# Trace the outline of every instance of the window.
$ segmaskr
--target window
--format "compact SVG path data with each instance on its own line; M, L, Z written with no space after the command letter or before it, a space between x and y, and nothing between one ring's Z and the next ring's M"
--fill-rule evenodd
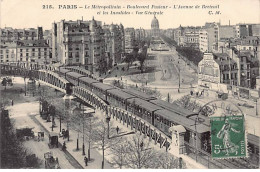
M26 53L26 57L30 56L29 55L29 53Z
M241 70L245 69L244 68L244 65L242 63L241 65Z
M0 53L3 54L3 50L1 50Z
M6 58L9 58L8 54L7 56L6 54Z
M30 49L26 49L26 52L30 51L28 50Z
M24 51L22 50L24 49L20 49L20 52Z
M44 51L47 51L47 48L44 48Z
M35 48L32 48L33 53L35 50Z

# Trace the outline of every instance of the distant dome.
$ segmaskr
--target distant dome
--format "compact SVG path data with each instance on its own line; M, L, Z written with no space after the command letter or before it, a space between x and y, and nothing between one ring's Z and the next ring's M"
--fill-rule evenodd
M158 19L154 16L154 17L151 23L151 28L154 29L159 29L159 23Z

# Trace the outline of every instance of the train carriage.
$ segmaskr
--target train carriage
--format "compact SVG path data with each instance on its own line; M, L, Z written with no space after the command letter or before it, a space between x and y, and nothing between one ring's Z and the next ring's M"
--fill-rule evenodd
M153 121L154 111L161 109L163 109L162 108L158 106L148 102L139 98L130 98L128 99L127 100L127 106L126 110L131 112L136 115L142 118L152 124L153 124Z
M79 80L79 86L85 88L89 90L92 90L92 84L95 83L99 83L99 81L97 81L91 78L84 76L86 77L80 77Z
M209 133L210 129L209 125L206 125L197 121L195 120L197 119L190 119L171 111L164 109L153 112L155 113L154 114L154 126L162 131L166 134L171 137L171 133L169 133L169 128L174 125L181 125L185 127L186 131L184 139L188 144L195 145L199 145L199 148L203 148L204 144L203 140L204 141L209 138ZM196 139L195 137L200 138L198 139L197 140L197 144L195 143Z
M91 91L102 99L106 101L107 103L107 91L112 89L116 89L115 87L105 84L99 82L97 83L92 83L92 89Z
M62 67L59 67L59 74L64 77L66 78L66 74L73 71L66 69Z
M176 104L167 102L162 100L157 99L155 100L150 100L148 101L159 106L163 108L176 113L184 116L190 115L195 113L187 109L182 108Z
M129 94L130 94L139 98L147 101L150 100L156 100L157 98L153 96L149 95L146 94L146 93L136 90L130 88L126 88L121 90Z
M112 89L107 91L107 100L111 105L122 108L122 109L126 109L126 100L130 98L132 98L136 97L130 94L126 93L119 89Z
M70 72L66 74L66 79L72 83L74 85L78 86L79 84L79 79L80 77L84 77L86 75L79 74L75 72Z

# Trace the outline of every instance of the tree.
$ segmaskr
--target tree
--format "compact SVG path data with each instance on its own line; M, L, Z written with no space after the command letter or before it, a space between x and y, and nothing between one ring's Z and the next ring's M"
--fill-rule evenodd
M110 151L111 151L113 155L112 159L112 163L118 166L119 166L120 169L122 169L122 167L128 164L126 160L126 156L128 152L127 146L127 142L124 141L122 142L118 145L112 145L110 149Z
M90 154L91 144L94 140L95 137L94 136L95 133L93 131L97 128L98 124L98 118L93 116L93 114L89 114L89 115L86 119L86 123L85 132L84 132L88 140L88 158L90 161L91 156Z
M140 68L142 74L143 71L144 61L145 61L147 54L147 49L148 48L144 47L141 53L138 54L137 59L140 63Z
M7 79L5 78L3 78L2 82L2 86L5 86L5 91L6 89L7 83Z
M153 160L156 156L156 155L155 151L151 148L150 147L149 142L145 141L143 137L139 135L138 136L134 136L132 137L132 141L128 141L128 143L127 148L128 152L126 156L126 160L128 164L129 167L134 168L140 169L143 168L153 168L154 166Z
M35 155L30 153L23 147L23 143L22 141L17 139L15 132L15 128L8 115L8 111L6 111L2 109L0 112L1 112L0 117L1 118L0 123L1 121L0 130L0 136L1 154L1 158L0 168L16 169L21 168L39 168L41 164L41 162Z
M127 70L129 70L130 65L133 61L134 57L133 54L127 54L125 58L125 61L128 65Z
M139 48L140 47L136 46L133 48L133 51L131 53L133 56L132 60L133 59L131 63L135 60L137 59L138 55Z
M159 153L156 158L155 160L156 168L168 169L185 168L186 166L186 164L182 161L180 161L180 159L175 157L169 153L167 152L162 152L164 153Z
M97 124L98 128L96 128L93 132L93 139L96 143L97 145L101 146L102 152L102 170L104 167L104 162L105 150L106 150L112 146L110 145L116 145L119 141L118 137L113 137L116 136L116 131L111 127L110 127L109 123L106 122L102 120L102 121L99 122L99 124Z

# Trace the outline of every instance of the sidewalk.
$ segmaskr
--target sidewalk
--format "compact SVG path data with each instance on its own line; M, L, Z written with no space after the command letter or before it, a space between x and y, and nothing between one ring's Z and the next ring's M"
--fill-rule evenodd
M84 157L82 154L82 139L80 136L79 141L79 148L80 148L77 152L76 148L76 144L77 138L78 133L76 131L72 130L70 130L70 141L67 141L67 139L59 138L59 143L62 145L64 141L65 141L67 148L67 150L82 167L86 169L101 169L102 155L98 151L93 148L91 150L91 159L88 163L88 166L85 166ZM58 119L55 119L56 124L58 124L53 130L54 131L51 131L51 122L47 122L40 117L40 115L36 115L35 118L49 133L51 132L57 133L58 135L59 131L59 122ZM105 169L111 169L113 168L105 159L104 168ZM88 145L86 141L85 146L85 151L86 155L84 156L87 156ZM66 129L67 128L66 124L62 123L62 128Z
M111 119L110 126L115 129L118 125L119 129L119 135L121 134L124 139L128 139L130 140L133 135L136 135L140 133L139 131L138 131L133 134L128 134L124 135L125 133L129 133L134 131L136 130L131 130L130 125L128 129L127 126L127 124L123 125L123 121L121 124L120 121L121 120L111 117ZM185 163L186 163L187 169L204 169L208 167L202 166L204 165L198 163L194 160L186 155L183 154L178 157L182 157ZM153 140L151 140L150 144L151 148L152 146L156 151L165 152L165 147L162 148L161 149L159 143L155 144ZM96 110L96 116L100 119L105 117L105 113L99 110ZM105 151L105 155L108 160L112 157L108 155L110 154ZM146 137L146 140L149 141L149 139L150 138ZM176 155L173 156L177 157Z

